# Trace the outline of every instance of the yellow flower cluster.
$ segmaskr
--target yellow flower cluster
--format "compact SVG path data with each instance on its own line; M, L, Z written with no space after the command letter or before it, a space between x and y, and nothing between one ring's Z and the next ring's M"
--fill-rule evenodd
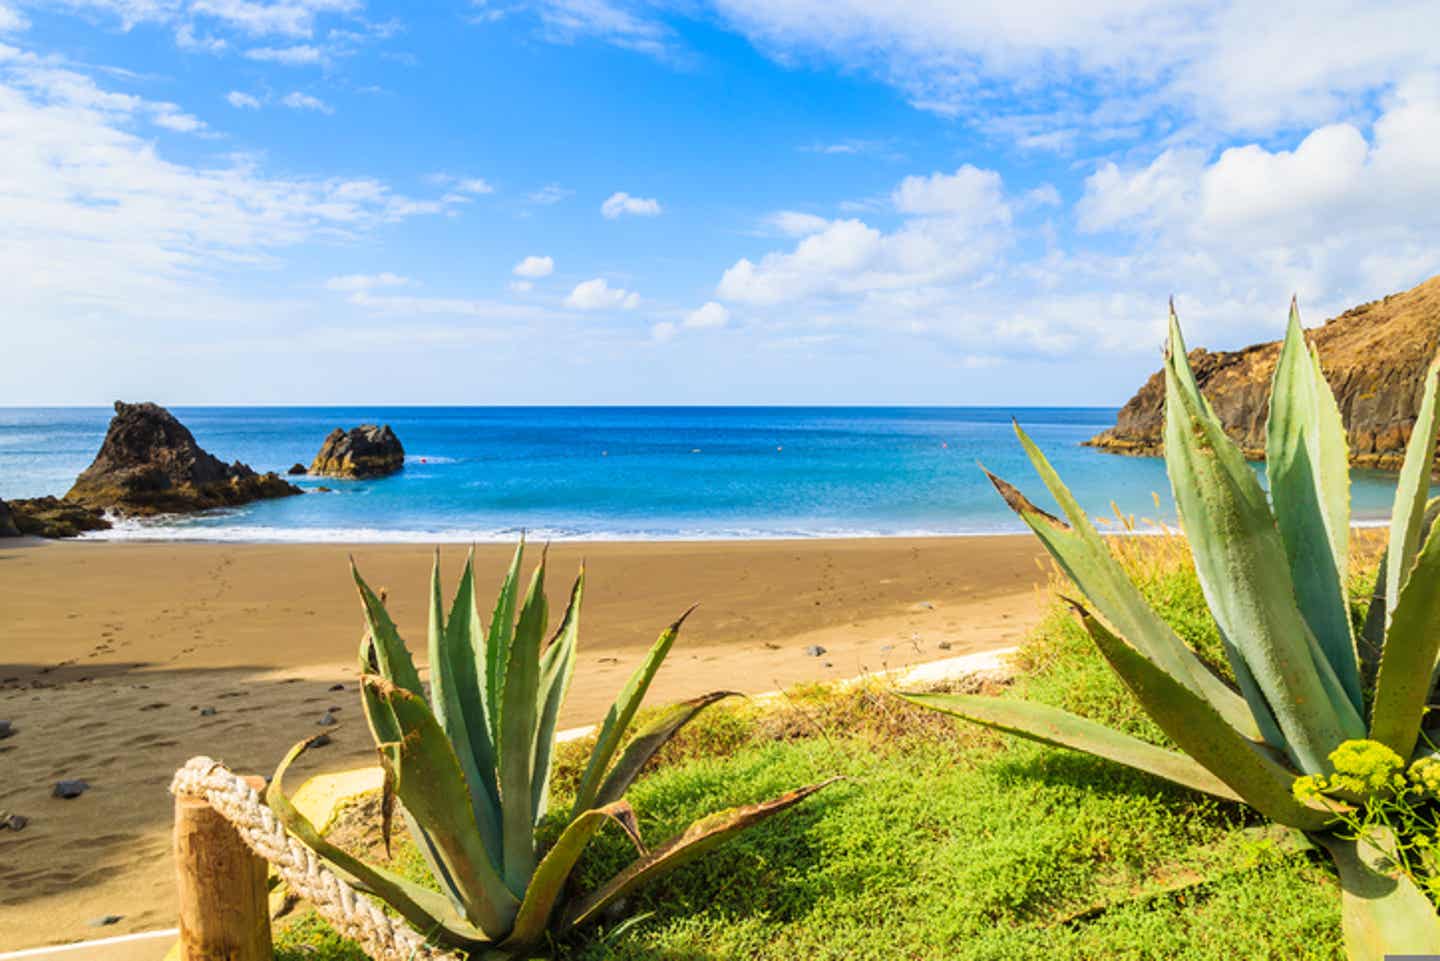
M1315 800L1322 794L1344 794L1366 798L1382 794L1393 794L1416 790L1440 796L1440 761L1426 758L1411 766L1408 779L1403 759L1390 748L1376 741L1355 739L1343 742L1328 756L1335 772L1329 776L1311 775L1297 778L1292 785L1293 796L1302 802Z

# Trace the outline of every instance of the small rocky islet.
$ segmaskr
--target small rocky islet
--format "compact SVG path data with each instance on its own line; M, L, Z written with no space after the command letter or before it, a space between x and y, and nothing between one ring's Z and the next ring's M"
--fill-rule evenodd
M196 512L305 493L275 472L258 472L242 462L227 463L199 446L191 432L170 412L158 404L117 402L103 442L93 462L81 473L64 497L46 496L0 502L0 535L63 538L112 527L110 515L133 516ZM324 441L308 472L313 475L369 479L393 473L404 466L404 450L390 426L363 425L347 430L337 428ZM308 473L299 463L289 473Z

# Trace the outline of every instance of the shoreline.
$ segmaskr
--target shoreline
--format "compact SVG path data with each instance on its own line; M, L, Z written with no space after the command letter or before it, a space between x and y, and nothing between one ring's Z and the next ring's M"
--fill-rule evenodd
M0 808L31 818L23 832L0 831L0 952L172 925L173 880L169 858L170 776L190 756L207 753L239 770L267 774L292 742L323 729L335 742L306 756L295 777L369 763L374 755L355 692L361 617L346 559L351 552L371 585L389 589L391 611L422 665L432 546L417 544L284 544L44 540L0 541L0 586L6 598L6 638L0 649L0 718L11 720L17 733L0 743ZM582 557L588 574L578 668L561 726L574 727L597 721L662 628L693 602L700 602L646 699L653 706L721 688L753 693L1015 646L1044 611L1038 593L1049 572L1037 540L1027 534L959 537L553 543L547 582L553 623ZM512 553L511 543L475 546L483 611ZM91 789L75 801L50 798L51 784L63 778L83 778ZM440 546L447 594L467 551L454 544ZM122 919L97 930L90 923L108 914ZM331 707L338 726L316 726ZM526 554L528 570L540 556L536 543Z

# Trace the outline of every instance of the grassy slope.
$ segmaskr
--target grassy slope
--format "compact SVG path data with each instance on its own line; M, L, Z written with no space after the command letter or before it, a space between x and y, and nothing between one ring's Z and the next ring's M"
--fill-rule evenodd
M755 801L838 772L848 779L634 897L625 910L645 917L621 931L592 930L554 947L564 959L895 958L932 959L1341 958L1338 892L1327 869L1258 835L1264 828L1247 812L1095 759L1004 737L906 705L877 688L837 695L817 689L793 692L787 708L764 715L744 707L713 711L687 729L629 795L653 844L717 807ZM1161 741L1078 629L1057 607L1023 647L1024 675L1006 696L1022 696L1064 707ZM1203 654L1219 658L1219 644L1183 552L1153 544L1131 558L1147 592L1167 619ZM311 918L283 933L281 958L321 961L351 954ZM582 864L582 885L600 882L634 855L618 832L605 832ZM556 784L558 810L576 776L578 749L562 756ZM423 874L414 852L401 849L400 862Z

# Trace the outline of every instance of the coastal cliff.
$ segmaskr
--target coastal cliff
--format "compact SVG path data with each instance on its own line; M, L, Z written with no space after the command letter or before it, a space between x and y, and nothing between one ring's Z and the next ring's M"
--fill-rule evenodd
M1440 344L1440 276L1436 276L1410 290L1350 309L1307 334L1318 350L1324 372L1334 392L1347 428L1352 465L1392 470L1399 469L1423 393L1423 375ZM1270 386L1281 343L1274 341L1231 352L1193 349L1188 355L1198 383L1230 435L1251 459L1263 459ZM1162 452L1164 385L1162 373L1156 372L1120 411L1115 425L1085 443L1112 453L1155 456Z

